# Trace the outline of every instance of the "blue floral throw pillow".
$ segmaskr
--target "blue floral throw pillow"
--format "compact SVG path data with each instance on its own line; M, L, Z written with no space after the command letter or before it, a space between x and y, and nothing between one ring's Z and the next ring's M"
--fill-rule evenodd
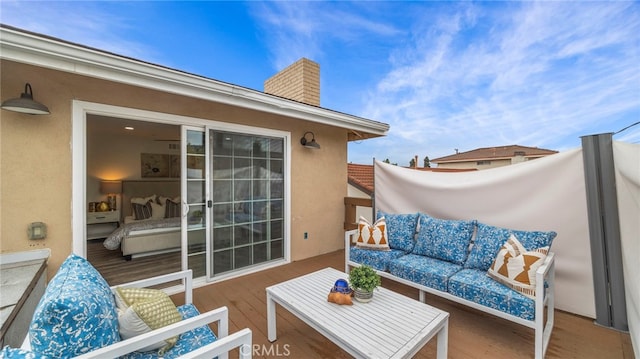
M389 246L392 249L398 249L407 252L411 252L415 243L414 239L418 220L418 213L412 214L394 214L386 213L382 211L377 211L377 219L384 217L386 222Z
M66 358L78 356L99 348L118 342L120 338L114 297L107 283L95 268L85 259L76 255L72 254L63 263L56 274L49 283L35 311L29 330L30 340L32 351L38 354L56 358Z
M529 231L515 230L488 225L478 222L477 225L477 233L468 258L464 265L464 268L471 269L479 269L486 272L491 266L499 251L503 244L504 245L513 233L528 252L529 251L544 247L550 247L553 240L556 236L556 232L550 231Z
M47 357L40 355L36 353L18 348L12 348L6 345L0 352L0 359L47 359Z
M415 247L413 253L430 257L462 265L467 258L469 245L472 238L475 221L437 219L420 213L420 227Z

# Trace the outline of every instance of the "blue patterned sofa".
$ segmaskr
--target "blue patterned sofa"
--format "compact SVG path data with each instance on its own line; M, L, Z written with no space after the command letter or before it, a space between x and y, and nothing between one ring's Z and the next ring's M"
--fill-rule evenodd
M535 330L535 358L543 358L551 335L554 319L554 253L547 251L557 233L553 232L511 230L480 223L475 220L446 220L434 218L424 214L393 214L378 212L377 218L384 217L386 222L386 240L389 250L376 250L355 246L361 229L345 232L345 272L349 272L350 266L368 265L376 269L381 276L419 289L420 301L425 302L425 293L433 294L522 325ZM487 273L495 273L497 269L492 268L494 260L501 263L499 258L509 257L509 244L513 235L524 248L527 255L544 247L545 256L539 256L538 266L527 273L535 278L530 285L536 292L519 292L500 282Z
M161 358L228 357L228 351L239 347L240 357L251 358L252 332L247 328L228 336L228 309L224 307L201 314L192 303L192 272L188 270L134 282L110 288L98 271L86 259L72 254L64 262L49 283L36 309L30 325L28 336L20 349L5 347L0 353L0 358ZM121 340L122 307L116 305L118 294L126 290L135 293L154 293L161 296L164 301L163 307L173 315L172 324L157 328L150 324L139 335ZM156 285L180 280L184 286L185 305L176 307L162 291L146 289ZM148 310L140 310L134 314L140 327L140 319L147 320L144 315L158 315L160 301L142 301ZM217 337L208 325L217 322ZM159 350L147 348L159 346L166 346ZM171 342L171 347L165 344Z

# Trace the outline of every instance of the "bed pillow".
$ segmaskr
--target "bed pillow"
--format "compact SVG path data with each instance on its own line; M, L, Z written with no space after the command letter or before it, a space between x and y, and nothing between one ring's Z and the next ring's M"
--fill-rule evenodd
M180 204L179 200L177 201L172 200L168 198L165 201L165 218L169 218L180 217Z
M164 204L165 202L166 204L166 200L170 200L176 203L179 203L180 201L180 196L173 197L159 196L158 197L158 203Z
M151 219L164 219L165 217L165 213L166 209L165 208L165 204L160 204L153 202L148 202L151 206Z
M155 194L147 197L132 197L130 201L132 205L133 204L135 203L138 204L143 204L143 205L150 201L155 202L156 202L156 196Z
M487 273L490 277L532 299L535 299L536 275L536 271L544 262L549 250L549 247L538 248L528 252L512 233L507 242L502 246Z
M151 218L152 214L152 201L149 201L144 204L136 203L132 203L132 209L134 216L136 220L142 220Z
M362 216L359 218L358 229L358 234L356 242L356 246L360 248L376 250L389 251L390 249L387 239L387 234L385 218L383 217L379 218L374 224L370 224L368 220Z
M144 334L171 324L179 322L182 318L175 305L166 293L160 290L144 288L119 288L116 289L116 301L118 309L118 319L120 336L124 340L134 337L138 335ZM162 355L168 350L175 345L178 339L178 335L158 342L141 349L138 351L146 351L160 349L158 354Z

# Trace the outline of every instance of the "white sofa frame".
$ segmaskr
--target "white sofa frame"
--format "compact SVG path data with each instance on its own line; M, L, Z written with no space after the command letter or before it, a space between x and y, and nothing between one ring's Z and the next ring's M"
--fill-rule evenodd
M419 300L426 304L426 293L433 294L449 300L524 326L535 330L534 346L535 350L535 359L543 359L548 346L554 323L554 288L555 266L554 253L549 252L544 263L536 270L536 293L546 293L545 295L537 295L535 299L535 315L533 320L527 320L517 316L510 314L455 296L449 293L432 288L401 278L395 276L387 272L376 270L380 276L403 284L419 290ZM358 230L345 231L345 272L349 273L350 267L356 267L362 264L350 260L349 251L352 243L352 236L357 235ZM546 323L545 320L545 305L546 307ZM545 292L545 282L547 287Z
M246 328L230 335L228 333L229 327L228 308L225 306L147 333L92 351L77 357L82 359L97 358L115 358L140 349L162 340L181 334L202 326L217 322L216 341L186 354L180 357L189 359L218 357L222 359L227 359L229 351L235 348L239 348L239 358L247 359L252 357L252 331ZM186 270L123 284L111 287L112 291L119 287L149 287L178 280L182 281L184 286L185 304L192 304L193 296L193 282L191 270ZM29 350L30 346L28 336L23 343L22 348Z

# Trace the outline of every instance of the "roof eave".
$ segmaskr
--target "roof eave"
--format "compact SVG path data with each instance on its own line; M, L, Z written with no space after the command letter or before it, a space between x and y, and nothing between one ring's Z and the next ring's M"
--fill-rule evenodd
M313 106L271 95L243 87L199 76L109 53L6 27L0 27L0 58L17 62L71 73L96 78L157 90L279 115L301 119L370 134L366 137L385 136L390 128L388 124Z
M373 190L364 185L355 179L350 177L348 177L348 184L352 185L352 186L366 194L371 196L373 194Z

